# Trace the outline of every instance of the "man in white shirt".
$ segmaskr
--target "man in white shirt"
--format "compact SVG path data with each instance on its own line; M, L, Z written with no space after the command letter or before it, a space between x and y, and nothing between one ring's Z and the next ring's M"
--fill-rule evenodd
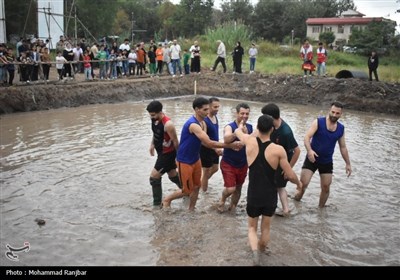
M130 50L129 41L130 40L126 38L122 44L120 45L119 50L123 51L127 51L124 53L129 54ZM125 57L123 61L122 60L123 75L127 75L129 70L129 63L126 57Z
M218 55L216 60L215 61L214 65L210 70L214 72L219 62L220 64L220 61L222 65L224 70L224 73L226 73L226 66L225 62L226 54L226 49L224 43L220 40L217 41L218 45L217 54Z
M170 53L171 61L173 69L173 77L175 77L176 73L176 66L178 66L179 70L181 76L183 76L182 72L181 61L180 63L181 55L181 48L179 44L177 44L177 40L175 39L174 38L173 43L170 48Z

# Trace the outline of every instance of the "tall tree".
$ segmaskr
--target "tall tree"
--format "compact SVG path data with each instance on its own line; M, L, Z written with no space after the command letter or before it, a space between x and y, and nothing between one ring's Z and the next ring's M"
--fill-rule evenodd
M174 37L174 28L173 15L175 14L176 10L176 6L170 2L168 1L163 2L158 8L158 10L157 14L161 24L161 28L159 32L161 39L166 39Z
M352 0L302 0L294 1L272 0L265 0L263 1L259 1L255 8L253 19L254 32L267 39L271 40L282 41L284 37L289 35L293 29L296 37L303 38L306 36L306 21L308 18L323 17L337 17L342 11L350 8L354 8L354 4Z
M20 36L24 36L27 34L33 34L37 33L37 0L21 1L9 0L5 0L5 4L6 26L7 26L6 30L8 39L10 34L14 34Z
M376 21L368 24L365 29L357 30L358 29L353 30L349 40L349 44L356 46L359 48L365 49L366 53L368 53L372 50L385 47L390 47L391 44L393 44L393 40L395 33L395 23L392 21L386 21L376 22Z
M222 3L221 6L223 17L223 21L239 21L239 20L248 25L251 21L251 17L254 9L252 5L249 0L230 0Z
M173 18L176 24L178 31L176 35L185 36L194 36L200 34L204 34L206 27L210 24L212 16L212 9L214 4L214 0L181 0L180 4L179 4Z

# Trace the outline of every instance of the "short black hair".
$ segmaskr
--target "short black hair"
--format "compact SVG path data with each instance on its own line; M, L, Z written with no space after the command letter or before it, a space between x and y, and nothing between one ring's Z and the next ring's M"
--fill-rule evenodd
M192 105L193 109L200 108L201 108L205 105L208 105L209 104L209 100L203 97L199 97L194 100Z
M210 99L209 97L209 103L211 104L213 102L219 102L220 101L219 98L215 97L211 97Z
M341 110L344 106L343 103L342 103L338 101L335 101L331 103L331 106L336 106L334 107L341 108Z
M151 102L150 102L147 107L146 109L149 113L154 112L154 113L158 113L162 111L163 107L162 103L156 100L155 100Z
M239 113L240 109L240 108L249 109L250 109L249 105L246 103L239 103L236 107L236 112Z
M279 107L275 104L274 103L270 103L266 105L261 109L262 114L266 114L271 116L272 118L277 120L278 119L280 118L280 111Z
M258 129L260 133L264 134L269 132L273 126L273 119L270 115L264 114L258 118L257 129Z

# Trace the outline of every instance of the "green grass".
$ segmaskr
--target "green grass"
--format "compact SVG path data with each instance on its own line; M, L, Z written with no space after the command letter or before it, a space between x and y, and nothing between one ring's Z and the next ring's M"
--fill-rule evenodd
M267 74L281 74L302 75L301 65L302 61L299 56L300 46L283 48L276 44L264 41L256 42L259 54L256 63L256 72ZM331 50L328 50L327 72L328 76L334 77L340 70L353 70L362 71L368 74L368 70L367 63L368 57L363 55L344 53ZM387 82L395 82L400 83L400 55L398 52L390 55L380 57L380 64L378 70L379 80ZM204 36L196 38L201 48L202 61L201 64L203 68L210 68L213 64L216 58L217 43L213 44ZM243 72L249 72L249 62L248 51L251 41L241 42L245 50L245 55L243 58ZM234 46L226 46L227 56L227 63L228 71L232 71L233 68L230 54ZM182 48L189 48L194 40L191 39L182 41ZM316 64L316 51L314 48L314 64Z

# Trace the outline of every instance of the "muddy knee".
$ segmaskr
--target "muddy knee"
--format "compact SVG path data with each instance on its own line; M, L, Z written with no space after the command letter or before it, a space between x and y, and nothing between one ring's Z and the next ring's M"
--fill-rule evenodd
M178 186L178 188L182 189L181 182L180 184L179 176L177 175L173 177L169 177L170 181L174 183Z

